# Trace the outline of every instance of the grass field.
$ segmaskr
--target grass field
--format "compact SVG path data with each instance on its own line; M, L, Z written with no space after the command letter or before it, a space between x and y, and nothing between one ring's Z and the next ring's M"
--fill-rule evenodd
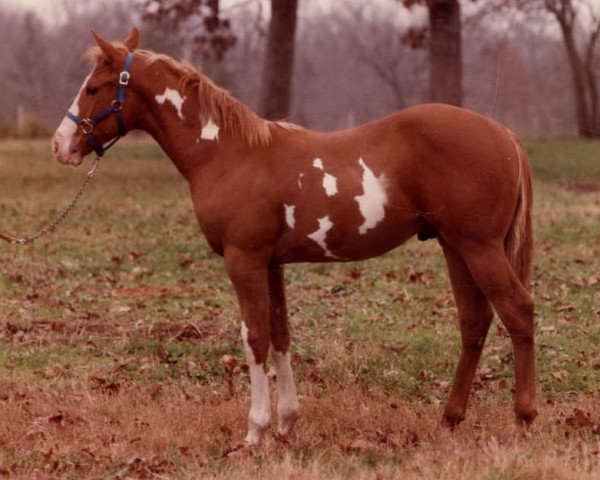
M467 420L453 433L439 423L458 355L460 343L452 298L441 252L435 242L412 242L381 258L357 264L299 265L287 267L288 296L293 332L293 361L300 394L302 417L288 445L270 435L255 455L225 455L244 438L249 397L248 376L243 366L237 306L220 259L210 252L196 227L185 182L155 146L139 141L124 142L109 153L77 210L56 233L25 249L0 244L0 478L214 478L523 479L599 479L600 467L600 143L570 140L528 141L535 180L536 263L533 286L536 303L539 407L541 412L533 429L524 433L512 424L512 348L503 328L495 320L476 379ZM0 230L29 234L70 199L86 171L58 166L51 157L47 142L0 142ZM242 367L233 374L233 392L218 361L225 354L234 354Z

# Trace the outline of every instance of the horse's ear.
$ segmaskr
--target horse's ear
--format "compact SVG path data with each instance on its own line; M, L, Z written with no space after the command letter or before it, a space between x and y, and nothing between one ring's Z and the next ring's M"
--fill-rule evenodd
M107 57L111 62L115 58L116 50L114 46L109 42L103 38L92 29L91 32L96 42L102 51Z
M134 27L133 27L131 31L124 41L123 42L126 47L127 47L129 51L133 52L138 47L140 39L140 32L138 28Z

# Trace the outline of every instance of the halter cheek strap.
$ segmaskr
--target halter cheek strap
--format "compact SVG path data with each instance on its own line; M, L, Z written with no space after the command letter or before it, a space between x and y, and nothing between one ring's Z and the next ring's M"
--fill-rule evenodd
M100 157L122 137L127 133L123 117L122 111L125 101L126 86L129 84L131 63L132 63L133 55L130 51L127 55L123 71L119 74L119 85L116 100L113 101L110 106L97 115L90 118L82 118L68 111L66 116L78 125L86 136L87 140L94 151ZM113 113L116 115L118 126L118 136L105 145L99 142L94 135L94 126Z

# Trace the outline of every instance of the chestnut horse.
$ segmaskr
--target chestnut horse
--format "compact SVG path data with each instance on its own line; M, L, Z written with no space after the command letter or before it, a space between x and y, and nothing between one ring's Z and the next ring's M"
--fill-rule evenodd
M452 427L464 419L470 388L495 309L512 339L515 368L515 412L518 423L530 424L536 416L533 305L528 289L532 263L531 182L526 152L512 133L496 122L465 109L436 104L417 106L352 129L328 133L315 132L286 123L265 121L189 65L162 55L137 49L140 34L135 28L122 43L110 43L93 32L97 45L89 53L95 65L52 140L54 155L63 164L78 165L92 150L102 155L105 145L133 128L147 131L159 144L189 183L197 221L211 248L222 257L241 306L241 331L251 379L251 404L246 445L257 445L272 420L266 364L271 349L278 383L278 432L288 436L298 418L298 403L289 356L290 340L284 286L284 264L298 262L332 262L361 260L381 255L416 235L422 239L437 238L446 259L460 321L462 348L453 386L442 417Z

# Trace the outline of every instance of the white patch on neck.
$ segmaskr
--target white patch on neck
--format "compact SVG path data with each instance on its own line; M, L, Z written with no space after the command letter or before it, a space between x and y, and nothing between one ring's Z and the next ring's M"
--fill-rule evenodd
M203 127L200 138L203 140L218 140L219 130L220 132L220 128L210 117L208 121Z
M323 179L323 186L327 195L332 196L338 193L337 185L337 181L336 177L333 176L328 173L325 173Z
M302 179L304 175L304 173L300 173L298 179L298 186L301 190L303 186L302 183Z
M285 210L285 216L287 225L291 228L295 228L295 209L296 207L292 205L292 206L284 204Z
M339 258L329 250L326 242L326 238L328 231L334 226L329 217L330 216L325 216L325 217L318 219L319 224L319 228L314 232L306 236L310 239L316 242L324 251L326 256L333 258Z
M180 93L176 90L167 87L162 95L156 95L155 98L157 102L161 105L168 101L174 106L180 119L184 120L182 109L183 104L185 100L185 97L181 97Z
M313 162L313 167L322 170L324 170L323 164L321 159L320 158L316 158Z
M363 175L362 184L364 194L354 197L358 204L361 213L365 220L359 228L359 234L365 234L369 230L375 227L378 223L384 219L385 215L384 207L387 202L387 195L385 191L385 177L383 173L377 178L365 163L361 157L358 164L363 168Z

